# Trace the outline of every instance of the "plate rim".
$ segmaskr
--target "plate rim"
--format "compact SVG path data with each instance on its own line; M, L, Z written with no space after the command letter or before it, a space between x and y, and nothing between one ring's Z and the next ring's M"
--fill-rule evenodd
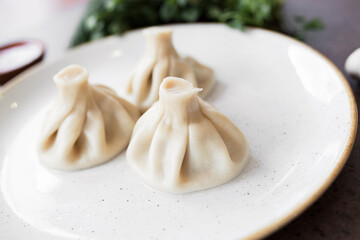
M358 122L358 110L354 94L349 83L343 73L339 69L331 60L318 50L299 40L282 33L267 29L256 27L245 27L250 30L254 29L263 31L286 39L297 43L310 50L325 60L338 76L346 91L350 106L350 116L351 120L348 138L344 149L338 162L331 172L316 191L302 202L292 209L289 213L285 214L277 220L242 239L261 239L271 234L285 226L300 215L320 198L335 180L343 168L353 148L356 137ZM111 35L91 42L87 42L67 50L59 56L49 61L40 62L27 70L21 73L3 85L0 89L0 96L4 94L26 79L30 75L70 55L71 53L95 43L103 41L113 38L122 37L134 31L140 31L148 27L143 27L127 31L127 32L121 36L115 35ZM178 26L209 25L230 27L225 24L209 22L198 22L196 23L180 23L156 25L150 27Z
M297 205L293 210L276 221L263 228L243 239L261 239L271 234L280 229L302 214L302 213L318 200L332 184L340 173L348 159L348 158L352 151L356 137L357 132L358 120L358 110L355 97L349 83L343 73L339 69L331 60L318 50L303 42L299 40L282 33L267 29L259 28L253 28L255 29L259 29L269 33L271 33L295 42L312 51L328 63L329 65L336 73L341 80L341 82L345 88L346 93L349 100L351 115L350 114L351 122L349 132L349 136L346 143L345 147L338 162L332 171L317 190L302 203Z

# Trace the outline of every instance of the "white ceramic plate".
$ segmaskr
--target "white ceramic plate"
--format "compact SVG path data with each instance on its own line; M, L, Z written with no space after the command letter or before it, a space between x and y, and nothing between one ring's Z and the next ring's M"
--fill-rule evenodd
M215 70L218 84L207 100L234 121L247 137L251 152L250 162L240 176L230 182L219 187L193 193L176 195L152 191L142 185L127 166L124 153L104 165L78 172L63 172L50 170L39 165L35 148L45 110L57 93L52 77L57 71L69 64L76 63L84 66L89 70L91 82L105 84L113 88L120 94L132 68L144 50L144 40L140 31L129 32L123 38L112 37L72 50L59 60L38 67L24 74L2 89L0 97L0 153L1 175L0 218L0 239L232 239L259 238L265 236L295 217L319 197L335 178L345 163L353 144L357 123L357 110L352 93L344 77L328 60L312 49L297 41L275 33L254 28L245 33L217 24L174 25L174 44L181 54L191 55Z

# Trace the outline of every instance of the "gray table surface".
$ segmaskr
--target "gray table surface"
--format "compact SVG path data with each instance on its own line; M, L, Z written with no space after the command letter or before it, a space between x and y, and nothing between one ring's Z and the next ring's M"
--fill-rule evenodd
M272 240L284 239L288 240L295 239L360 239L360 142L359 131L351 154L344 168L336 180L320 199L312 206L296 219L282 229L272 235L267 239ZM321 52L337 65L340 70L344 73L344 63L348 55L355 49L360 47L360 0L287 0L285 6L285 12L288 18L297 15L312 17L319 16L325 22L326 28L322 31L309 34L305 42ZM360 106L360 83L345 74L353 90L356 100L358 106Z

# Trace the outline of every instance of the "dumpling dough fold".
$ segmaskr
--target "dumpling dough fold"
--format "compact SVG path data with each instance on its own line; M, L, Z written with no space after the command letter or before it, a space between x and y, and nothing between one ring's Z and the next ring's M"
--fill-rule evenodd
M83 67L72 65L67 67L55 75L54 79L59 91L59 95L49 110L44 122L39 145L38 151L41 163L51 168L63 170L75 170L87 168L106 162L112 158L127 146L135 123L139 116L139 113L135 106L123 99L117 96L115 92L109 88L101 85L92 85L88 84L88 73Z
M172 29L166 28L153 27L143 31L146 41L146 50L144 55L136 67L127 84L126 93L129 97L129 100L139 107L142 112L145 112L152 104L158 100L159 88L162 81L165 77L171 76L183 78L191 82L194 86L203 88L201 95L201 97L205 97L211 90L215 82L214 77L214 73L212 69L198 62L194 59L190 57L183 58L179 56L172 43Z
M249 149L246 139L240 130L223 114L197 96L201 89L193 87L191 82L179 78L167 77L162 83L160 89L160 99L139 119L134 128L133 134L126 153L127 161L130 167L145 184L155 189L162 191L176 193L195 191L212 187L222 184L236 177L243 168L247 161Z

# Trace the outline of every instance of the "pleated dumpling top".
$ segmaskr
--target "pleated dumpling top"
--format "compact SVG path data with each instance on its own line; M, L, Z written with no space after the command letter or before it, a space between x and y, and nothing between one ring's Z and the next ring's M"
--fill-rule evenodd
M158 100L159 94L159 88L161 83L164 78L170 76L183 78L191 82L194 86L203 88L201 95L201 97L205 97L212 89L215 81L214 77L214 73L212 69L200 63L191 57L183 58L179 56L172 43L172 30L168 28L156 27L152 27L143 31L146 41L146 49L145 53L136 67L126 87L126 93L129 97L129 100L135 104L142 112L146 111L152 104Z
M168 77L161 83L159 101L143 114L136 124L126 154L128 164L144 184L161 191L176 193L195 191L212 187L225 183L238 175L247 162L249 149L247 141L243 134L233 122L199 97L198 92L202 90L194 87L191 82L178 78Z
M59 95L49 110L43 124L43 130L40 137L40 141L38 151L41 163L51 168L63 170L75 170L87 168L103 163L111 159L128 145L134 125L139 116L137 108L125 100L116 95L114 91L102 85L92 85L88 84L88 73L84 68L75 65L71 65L60 71L54 78L56 84L59 91Z

